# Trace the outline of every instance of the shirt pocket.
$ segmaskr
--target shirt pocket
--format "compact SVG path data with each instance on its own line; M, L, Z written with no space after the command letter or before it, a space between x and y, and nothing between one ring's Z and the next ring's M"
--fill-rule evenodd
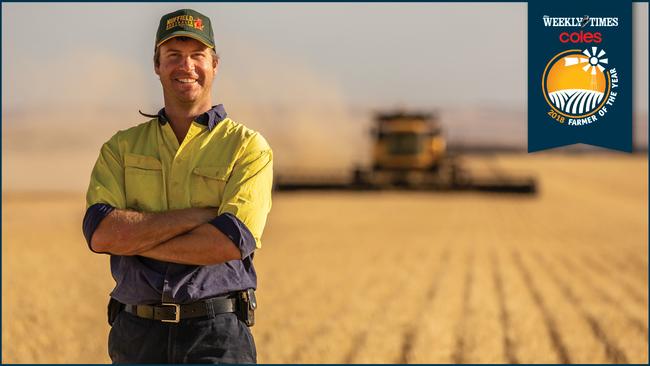
M125 156L125 192L127 207L138 211L151 212L156 212L165 210L166 204L162 166L161 162L154 157L128 153Z
M220 206L224 189L230 173L229 167L214 167L205 166L201 167L195 167L192 172L190 185L191 193L191 203L192 207L212 207L217 208Z

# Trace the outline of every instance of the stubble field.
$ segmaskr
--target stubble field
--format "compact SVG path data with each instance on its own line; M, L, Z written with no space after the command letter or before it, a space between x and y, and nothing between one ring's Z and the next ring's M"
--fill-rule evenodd
M541 181L538 197L468 193L413 193L393 192L276 194L262 249L255 257L259 280L257 324L253 329L260 363L648 363L648 155L546 155L542 154L468 159L467 163L479 170L486 167L533 172ZM109 362L106 350L106 301L112 285L107 257L88 252L80 230L84 206L83 194L3 193L2 241L2 362L7 363L82 363Z

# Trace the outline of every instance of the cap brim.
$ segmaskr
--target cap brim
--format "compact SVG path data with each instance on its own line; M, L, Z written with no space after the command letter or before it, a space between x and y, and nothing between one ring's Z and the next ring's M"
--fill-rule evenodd
M210 44L209 41L202 37L201 37L195 33L184 31L177 31L167 37L156 44L156 48L158 47L165 42L173 38L178 37L189 37L201 42L205 45L210 48L215 48L215 46Z

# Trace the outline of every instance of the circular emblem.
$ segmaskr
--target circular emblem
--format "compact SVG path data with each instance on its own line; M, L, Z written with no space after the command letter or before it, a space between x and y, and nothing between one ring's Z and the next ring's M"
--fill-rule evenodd
M584 118L594 115L604 105L608 98L611 90L611 80L606 68L608 61L605 51L596 47L592 47L582 51L578 49L563 51L554 56L547 64L542 79L542 85L544 96L548 104L560 115L571 118Z

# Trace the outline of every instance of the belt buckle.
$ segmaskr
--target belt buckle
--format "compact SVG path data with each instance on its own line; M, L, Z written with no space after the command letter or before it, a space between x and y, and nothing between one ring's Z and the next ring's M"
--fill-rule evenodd
M171 320L169 320L161 319L161 322L174 323L179 323L180 319L180 306L179 304L169 303L162 303L161 306L171 306L175 308L175 319Z

